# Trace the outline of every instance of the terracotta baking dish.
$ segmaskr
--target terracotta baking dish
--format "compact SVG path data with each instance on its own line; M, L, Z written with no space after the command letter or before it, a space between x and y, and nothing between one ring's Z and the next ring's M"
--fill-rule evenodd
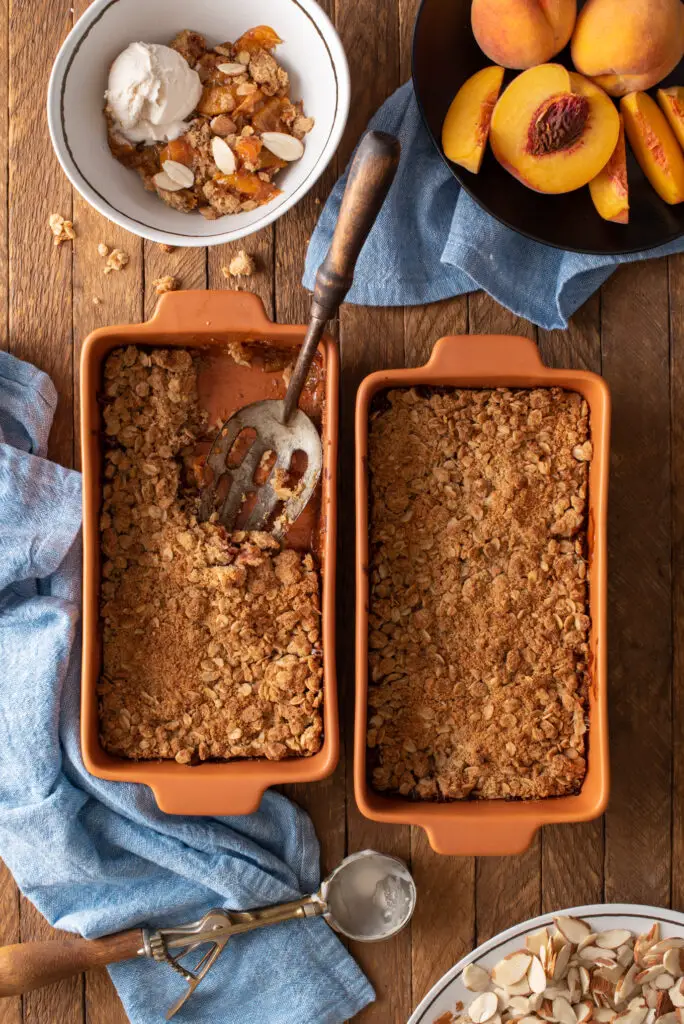
M261 301L255 295L226 291L185 291L163 295L149 323L102 328L89 335L84 344L81 359L81 434L83 469L84 561L82 696L81 742L85 766L95 776L113 781L145 783L152 789L160 809L168 813L200 815L247 814L257 809L266 788L283 783L319 781L332 773L338 760L339 734L334 650L337 437L339 357L336 345L328 338L320 346L325 381L323 426L324 456L320 518L320 554L322 569L322 622L324 685L324 742L321 750L311 757L274 761L257 759L184 765L171 761L134 761L111 756L100 746L96 687L101 665L101 646L98 611L100 575L99 526L102 480L101 421L98 399L104 358L113 349L122 345L179 346L215 350L230 341L267 340L274 347L298 348L303 340L306 327L274 324L266 316ZM236 369L241 383L230 399L240 405L268 396L263 389L273 385L260 370ZM218 386L207 385L216 410L221 408Z
M606 525L609 452L610 394L602 377L579 370L554 370L543 366L536 344L518 336L448 336L437 341L428 364L418 369L380 371L363 379L356 402L356 573L357 595L356 618L356 703L354 775L356 800L363 815L385 823L419 825L426 830L432 848L440 854L495 855L519 853L529 846L537 829L544 824L585 821L599 816L606 807L609 791L606 652ZM594 453L589 475L589 569L591 628L591 671L587 774L579 795L530 801L473 801L430 803L383 795L373 790L367 780L366 741L368 675L368 482L367 477L368 423L371 400L376 393L385 389L417 385L469 387L473 388L499 386L522 387L559 386L582 394L589 405L591 435Z

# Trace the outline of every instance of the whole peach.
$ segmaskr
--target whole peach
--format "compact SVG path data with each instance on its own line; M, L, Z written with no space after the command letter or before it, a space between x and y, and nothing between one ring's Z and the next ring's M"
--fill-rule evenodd
M666 77L681 60L684 49L684 5L678 0L588 0L578 17L572 40L572 59L577 70L593 79L611 95L620 96L635 91L646 90Z
M473 0L471 12L472 28L478 45L491 60L502 66L513 69L526 69L548 61L568 43L574 27L577 14L576 0Z

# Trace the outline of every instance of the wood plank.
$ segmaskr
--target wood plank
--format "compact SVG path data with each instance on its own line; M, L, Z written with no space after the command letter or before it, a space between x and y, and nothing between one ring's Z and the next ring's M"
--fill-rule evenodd
M47 221L53 212L72 217L71 189L53 153L45 117L35 115L44 108L48 77L55 55L71 25L70 0L13 0L11 12L12 29L9 42L9 172L12 190L9 226L10 291L9 296L9 351L49 372L60 396L49 448L54 459L68 465L73 461L72 388L71 273L72 249L71 242L54 248Z
M671 851L670 847L672 747L671 712L672 602L671 598L670 417L667 265L663 259L620 268L602 290L602 345L603 373L614 395L610 513L609 613L611 685L612 796L606 819L606 900L667 905L670 898Z
M603 889L603 862L604 858L603 819L585 824L546 827L542 833L542 910L548 911L585 904L601 902ZM596 294L574 315L566 331L538 331L538 341L543 360L550 366L579 368L601 373L600 316L600 297Z
M538 913L541 905L541 841L538 834L530 848L520 856L483 858L478 861L476 879L477 942L481 943L499 931ZM535 327L527 321L510 313L482 291L469 296L469 333L504 333L536 337Z
M672 845L672 907L684 911L684 578L684 256L679 255L669 258L670 340L670 397L672 440L672 517L673 627L673 771L672 782L673 804Z
M171 253L162 245L146 240L144 245L144 319L148 319L152 316L159 297L154 285L155 281L167 276L174 276L178 281L181 290L195 289L205 289L207 285L207 248L175 247ZM141 294L143 289L141 282Z
M208 252L208 286L213 289L243 290L255 293L262 299L267 315L272 318L274 314L274 231L272 227L268 227L249 237L230 244L209 247ZM254 259L256 266L254 275L248 277L227 277L223 269L229 267L231 259L242 249Z
M341 356L342 360L340 437L348 438L339 455L340 491L338 558L338 622L354 621L354 488L345 484L353 479L353 419L356 388L362 377L374 369L403 365L403 315L400 309L366 308L344 305L340 317ZM371 116L399 83L399 18L394 3L375 4L374 0L358 0L353 4L338 4L336 23L350 62L352 93L349 121L339 156L340 165L345 164ZM351 944L352 951L374 985L379 999L356 1018L364 1024L384 1024L407 1019L411 1010L411 935L408 929L389 942L376 945ZM350 759L347 763L347 832L349 853L369 846L410 860L410 828L384 827L361 817L354 801ZM338 641L338 676L344 682L343 712L347 738L353 736L353 695L354 663L352 645L341 635Z

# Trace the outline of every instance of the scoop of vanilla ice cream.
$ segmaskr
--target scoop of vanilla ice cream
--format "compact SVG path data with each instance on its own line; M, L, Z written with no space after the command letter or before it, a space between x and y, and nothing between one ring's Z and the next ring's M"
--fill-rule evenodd
M170 141L185 133L187 126L185 120L197 106L202 92L202 85L198 74L177 51L164 45L133 41L114 61L110 70L107 90L105 96L107 109L118 131L131 142L150 144L157 141Z

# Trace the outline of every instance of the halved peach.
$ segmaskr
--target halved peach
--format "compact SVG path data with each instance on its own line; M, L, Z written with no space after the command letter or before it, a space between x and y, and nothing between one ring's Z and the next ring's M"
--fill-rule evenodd
M620 116L620 130L617 145L608 163L589 184L590 195L597 210L603 219L622 224L627 224L629 220L629 201L624 124Z
M684 87L676 87L656 90L658 101L681 147L684 148Z
M497 160L514 176L529 188L544 193L564 193L581 187L594 178L610 159L618 140L620 124L617 110L606 94L592 83L558 64L552 63L529 69L517 77L502 94L494 109L490 131L490 142Z
M627 137L641 168L653 187L663 200L671 205L684 201L684 155L670 126L656 102L647 93L635 92L622 98L621 105Z
M442 145L447 158L474 173L479 172L487 142L493 110L499 96L505 70L498 66L490 66L481 70L469 78L459 90L449 108L442 128Z

